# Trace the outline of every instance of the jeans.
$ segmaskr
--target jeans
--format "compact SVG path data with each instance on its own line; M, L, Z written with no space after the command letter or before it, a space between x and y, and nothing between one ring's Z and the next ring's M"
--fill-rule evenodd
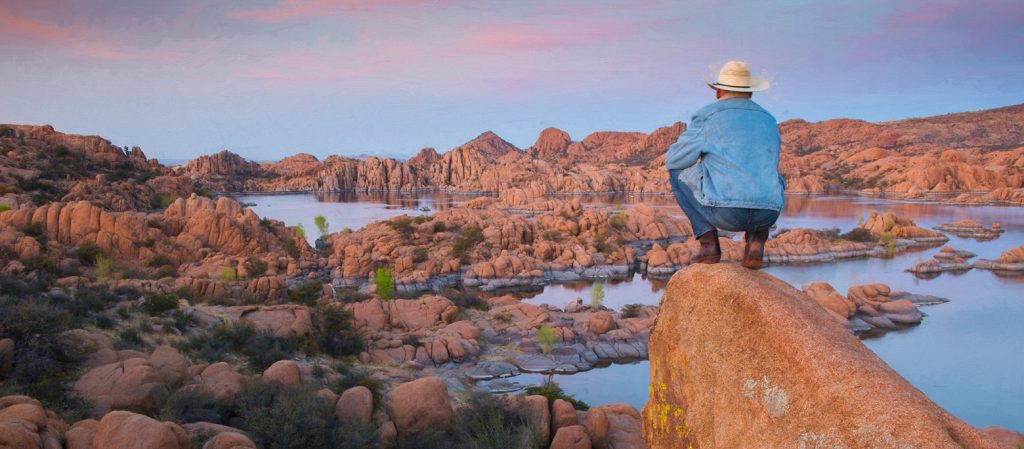
M671 187L678 204L690 221L692 226L694 235L698 237L709 231L717 228L735 232L762 232L770 230L780 215L778 211L766 209L760 209L705 206L698 201L689 187L679 179L679 175L682 170L670 170L669 175Z

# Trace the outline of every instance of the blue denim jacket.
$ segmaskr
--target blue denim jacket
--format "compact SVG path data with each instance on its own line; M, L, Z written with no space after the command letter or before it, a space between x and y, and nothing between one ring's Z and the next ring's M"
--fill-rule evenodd
M723 99L704 107L695 113L688 128L668 150L665 165L670 170L686 169L679 174L680 178L693 192L696 199L705 206L782 210L785 203L785 182L778 172L780 153L780 139L775 118L751 99Z

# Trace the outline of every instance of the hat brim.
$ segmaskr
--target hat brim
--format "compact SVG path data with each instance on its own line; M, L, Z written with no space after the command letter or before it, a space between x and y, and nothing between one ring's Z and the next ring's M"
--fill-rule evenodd
M750 87L739 87L722 85L705 80L706 84L712 89L736 92L755 92L767 90L770 86L770 83L765 79L761 77L750 77Z

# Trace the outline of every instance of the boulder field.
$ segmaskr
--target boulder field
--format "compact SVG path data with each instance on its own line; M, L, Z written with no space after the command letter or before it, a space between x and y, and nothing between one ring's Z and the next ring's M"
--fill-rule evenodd
M769 275L732 265L692 265L673 276L662 299L660 314L650 338L651 395L642 415L644 436L651 449L762 447L822 448L999 448L978 430L952 416L912 386L833 319L825 309L788 284Z

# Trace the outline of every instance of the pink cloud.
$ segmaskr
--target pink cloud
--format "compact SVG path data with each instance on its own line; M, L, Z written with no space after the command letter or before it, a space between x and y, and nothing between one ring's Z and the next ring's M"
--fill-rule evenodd
M41 44L57 46L69 50L76 55L90 59L110 61L119 61L140 58L143 54L125 47L113 41L103 38L97 29L75 25L62 26L18 15L8 10L0 10L0 35L8 39L15 39L24 40L35 45Z
M611 41L619 41L634 34L643 28L644 23L625 21L606 21L584 22L541 20L543 21L498 21L476 24L469 27L468 32L459 44L459 48L466 51L481 52L500 52L541 51L569 47L606 44Z
M364 11L387 7L424 7L442 5L449 2L437 0L279 0L275 5L268 7L236 10L229 13L230 17L241 20L264 23L275 23L292 20L304 19L343 12Z

